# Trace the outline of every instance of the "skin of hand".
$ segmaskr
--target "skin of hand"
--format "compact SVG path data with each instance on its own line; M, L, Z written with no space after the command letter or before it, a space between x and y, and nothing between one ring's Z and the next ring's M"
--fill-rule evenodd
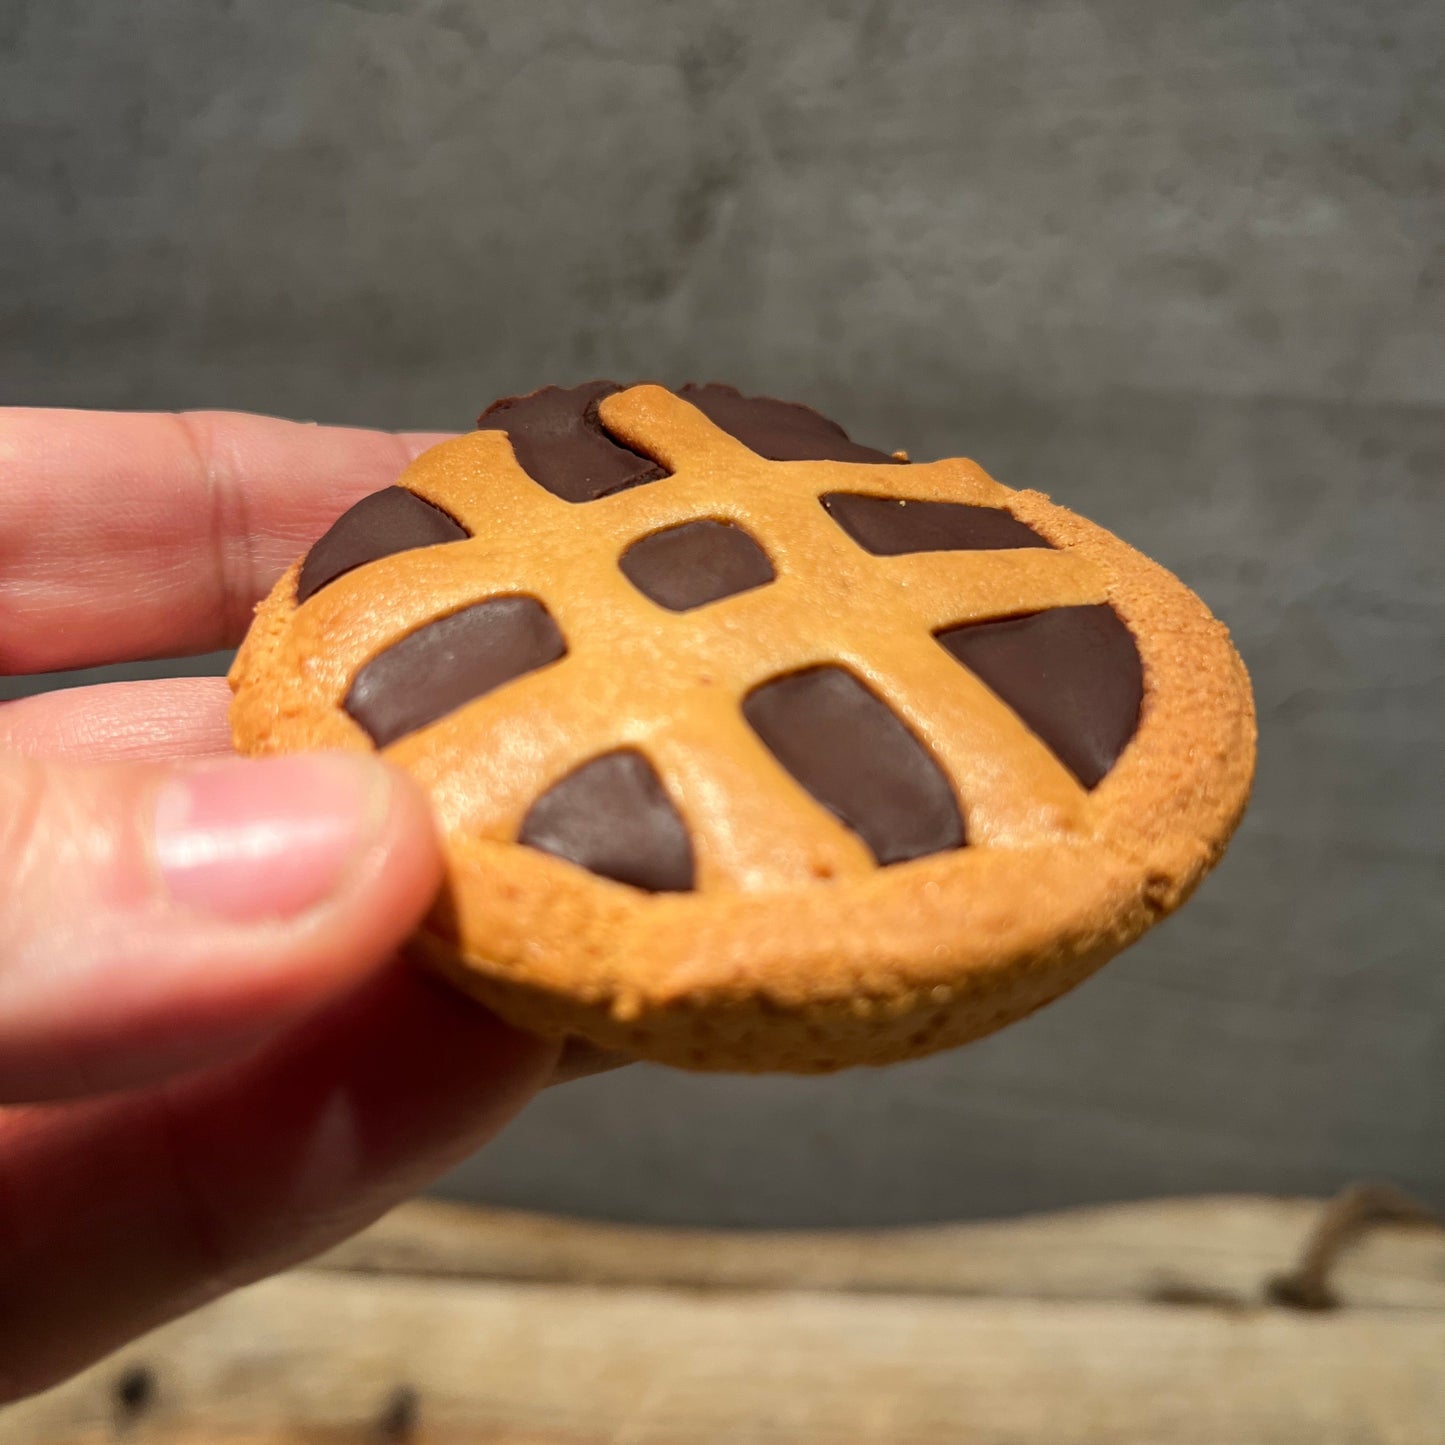
M399 960L396 949L423 916L441 881L442 862L425 799L405 776L374 755L319 754L250 761L231 754L224 680L201 678L77 688L0 704L0 1404L43 1388L162 1321L332 1245L428 1182L494 1135L541 1086L610 1065L608 1058L527 1037ZM437 438L325 427L229 413L158 415L0 409L0 673L23 674L235 646L275 578L352 502L393 482L408 461Z

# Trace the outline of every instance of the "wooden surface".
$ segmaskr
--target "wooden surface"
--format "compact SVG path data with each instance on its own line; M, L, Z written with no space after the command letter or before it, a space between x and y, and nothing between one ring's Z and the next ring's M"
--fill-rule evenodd
M1445 1441L1445 1233L1416 1223L1378 1223L1410 1212L1366 1194L1324 1216L1317 1202L1238 1199L1161 1201L1005 1222L871 1233L764 1235L634 1229L414 1203L310 1268L264 1283L157 1332L63 1387L0 1416L3 1445L122 1442L138 1445L339 1445L343 1442L487 1442L491 1445L659 1445L663 1442L960 1442L971 1445L1422 1445ZM1305 1311L1271 1302L1310 1255L1339 1308ZM1359 1223L1375 1225L1365 1239L1349 1238Z

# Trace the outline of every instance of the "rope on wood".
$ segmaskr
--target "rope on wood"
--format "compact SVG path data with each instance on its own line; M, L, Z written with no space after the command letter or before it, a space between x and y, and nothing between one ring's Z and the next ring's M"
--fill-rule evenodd
M1272 1302L1295 1309L1317 1311L1337 1309L1340 1302L1330 1285L1333 1271L1347 1251L1372 1229L1387 1223L1445 1230L1445 1220L1403 1191L1391 1185L1359 1183L1346 1188L1325 1205L1292 1270L1269 1281L1268 1294Z

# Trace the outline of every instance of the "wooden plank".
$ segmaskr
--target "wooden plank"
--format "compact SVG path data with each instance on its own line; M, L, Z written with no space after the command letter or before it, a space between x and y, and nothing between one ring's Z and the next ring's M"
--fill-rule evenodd
M309 1271L269 1281L162 1330L59 1390L11 1409L0 1432L7 1445L203 1445L408 1441L421 1445L486 1441L538 1445L686 1445L690 1442L835 1445L1434 1445L1445 1440L1445 1317L1433 1310L1299 1312L1170 1307L1126 1302L1060 1302L799 1292L702 1292L376 1277ZM149 1399L119 1424L115 1387L127 1371L141 1368L152 1382Z
M1267 1302L1270 1282L1294 1266L1323 1216L1323 1202L1236 1197L1168 1200L1077 1210L1022 1219L890 1230L765 1233L637 1228L424 1201L408 1204L319 1261L316 1267L332 1270L617 1285L750 1289L790 1288L1050 1299L1209 1300L1247 1305ZM1445 1232L1399 1224L1378 1227L1348 1248L1331 1276L1339 1303L1354 1307L1445 1309Z

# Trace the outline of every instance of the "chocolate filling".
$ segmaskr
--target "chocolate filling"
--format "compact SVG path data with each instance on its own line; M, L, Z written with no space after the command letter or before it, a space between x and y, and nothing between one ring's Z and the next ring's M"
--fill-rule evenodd
M1012 708L1086 788L1093 788L1108 772L1137 729L1144 685L1140 659L1132 634L1110 606L1103 604L1057 608L1024 616L962 626L938 634L938 642Z
M859 494L834 492L821 496L822 505L844 531L869 553L888 556L935 551L1004 549L1049 547L1049 542L1003 509L963 504L921 500L902 500Z
M478 420L478 429L506 431L519 465L545 489L569 503L586 502L667 476L665 468L620 444L603 429L598 410L601 399L622 389L616 382L596 381L571 388L547 387L527 395L493 402Z
M481 602L421 627L361 667L344 701L345 709L381 747L431 723L509 681L555 661L566 654L566 645L551 615L537 600L528 597L510 596Z
M735 525L711 519L680 525L643 538L629 546L619 561L620 570L647 598L672 611L685 611L771 582L776 574L766 554L748 533Z
M602 399L624 388L613 381L594 381L570 388L547 387L525 396L503 399L489 407L478 420L478 429L505 430L521 468L552 494L575 504L592 500L668 476L663 467L623 445L605 430L598 411ZM707 415L717 426L760 455L775 460L827 460L892 464L897 458L851 441L843 428L808 407L766 397L747 397L727 385L688 383L676 393Z
M518 837L521 843L572 862L599 875L649 891L688 891L694 887L694 861L690 838L682 820L647 759L632 749L605 754L577 769L547 790L530 808Z
M743 713L760 738L804 789L862 838L882 865L963 847L966 829L951 784L927 749L885 702L842 666L821 666L770 680L744 699ZM998 695L1084 785L1091 788L1106 775L1137 729L1143 689L1140 657L1129 630L1109 606L1082 605L950 629L936 635L940 644ZM503 684L565 656L567 646L546 607L533 598L511 596L481 602L421 627L361 667L344 702L347 711L381 747L431 723ZM688 830L647 758L626 748L594 759L561 780L532 804L519 841L624 883L656 892L693 888L695 862ZM569 502L584 502L665 477L665 469L610 437L599 418L600 401L622 388L600 380L568 389L552 387L490 406L477 425L506 431L521 467L547 490ZM773 581L775 568L755 538L731 523L706 518L678 525L634 541L619 558L620 571L650 600L674 612L695 608ZM859 546L876 555L1050 546L1039 534L1001 509L839 491L820 498L829 515ZM464 540L469 534L449 515L400 486L357 502L309 551L298 578L299 603L355 567L412 548ZM677 392L729 434L768 459L887 463L896 459L850 440L841 427L804 406L740 393L730 386L689 384Z
M841 426L806 406L767 397L746 397L732 386L716 383L701 384L687 383L676 393L704 413L714 424L764 458L781 461L802 460L828 460L863 463L898 463L898 458L852 441Z
M328 584L360 565L414 548L466 539L469 534L443 511L403 487L393 486L363 498L346 511L310 549L299 573L296 601L303 603Z
M964 825L949 781L924 746L883 701L844 668L824 666L778 678L757 688L743 702L744 717L787 770L820 803L861 836L880 864L889 864L961 847L965 840Z

